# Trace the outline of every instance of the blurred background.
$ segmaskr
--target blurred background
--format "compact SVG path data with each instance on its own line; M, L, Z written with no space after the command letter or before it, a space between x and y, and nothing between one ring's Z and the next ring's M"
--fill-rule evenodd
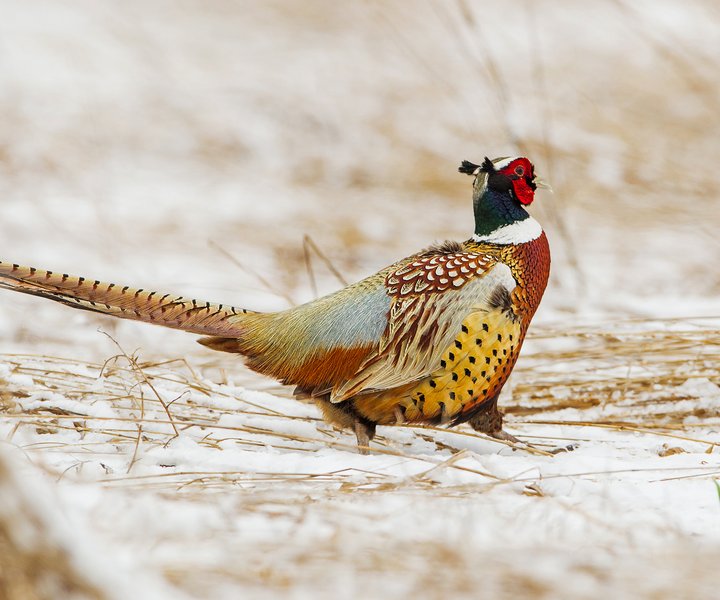
M511 0L506 2L270 1L20 1L4 0L0 22L0 259L264 310L280 309L341 286L324 262L311 253L316 287L306 267L307 235L350 282L436 241L468 238L472 232L471 180L455 170L462 159L481 161L484 156L527 154L555 192L541 192L531 210L548 231L553 253L553 278L537 323L612 321L632 317L719 314L720 208L717 193L720 176L720 10L716 2ZM196 351L191 338L131 323L116 324L32 299L4 293L0 297L0 339L12 349L37 350L76 339L75 352L110 343L90 323L155 353Z
M44 300L0 292L0 597L33 599L18 572L64 591L37 597L64 598L79 588L92 598L238 598L339 598L366 589L365 597L717 598L717 472L719 387L717 322L686 319L720 314L720 4L715 0L417 0L285 0L0 0L0 260L262 310L283 309L361 278L436 241L472 235L471 179L456 172L461 160L524 154L555 190L539 192L530 210L548 232L553 255L553 277L502 405L510 414L511 430L549 447L579 440L579 450L552 458L512 452L466 432L384 427L373 445L385 454L365 457L350 452L352 437L317 424L314 408L286 400L228 355L210 352L182 333L67 309ZM139 368L122 370L116 343L140 359L182 429L176 439Z

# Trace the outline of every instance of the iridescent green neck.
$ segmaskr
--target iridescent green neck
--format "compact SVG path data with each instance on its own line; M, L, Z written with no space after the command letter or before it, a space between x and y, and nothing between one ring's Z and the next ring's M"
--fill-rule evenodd
M475 235L479 237L486 237L501 228L530 218L529 213L516 201L512 197L510 191L498 191L486 187L480 196L475 198L474 203L475 229Z

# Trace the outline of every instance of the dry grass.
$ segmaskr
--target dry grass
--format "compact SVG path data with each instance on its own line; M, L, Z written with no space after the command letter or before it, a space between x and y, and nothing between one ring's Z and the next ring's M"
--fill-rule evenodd
M273 406L273 395L250 401L242 393L219 387L182 359L150 363L122 354L102 364L44 356L3 354L0 360L11 367L12 373L32 377L33 386L5 387L2 393L3 418L15 421L15 428L35 428L38 448L49 452L56 442L43 443L41 437L69 429L81 435L73 455L94 457L95 447L108 443L134 457L140 447L167 445L179 433L202 432L200 444L215 449L229 439L239 448L261 448L269 444L276 448L310 453L324 447L353 451L355 445L350 435L326 427L312 412L299 416ZM515 370L512 397L501 403L510 417L510 428L519 427L527 440L550 448L567 441L560 435L555 439L534 439L532 424L642 431L669 441L681 439L706 443L711 451L715 442L699 439L693 432L699 427L720 426L720 407L700 402L682 386L690 380L707 380L720 385L720 333L713 328L659 328L657 321L647 325L635 321L631 326L615 330L545 331L530 337L530 347ZM372 472L359 484L355 471L307 475L301 473L183 472L137 477L132 475L133 457L126 474L109 476L104 484L180 488L214 488L244 480L269 483L281 479L289 484L309 481L350 489L380 485L384 476ZM452 439L483 437L467 428L402 427L454 454L462 452ZM20 411L15 401L55 393L93 408L76 412L53 405ZM387 428L381 428L373 452L409 458L410 441L398 442ZM289 425L297 421L318 426L314 434L299 435ZM228 425L220 422L226 417L248 418L246 425ZM112 409L113 416L91 416L104 405ZM224 408L211 400L226 398L232 405ZM91 444L81 439L86 432L97 434ZM462 469L451 461L436 461L444 467ZM201 370L215 371L219 364L208 362ZM289 391L276 386L269 391L282 396ZM493 485L499 478L478 471ZM262 417L262 427L252 423L255 417ZM58 449L70 450L64 442Z
M231 497L243 515L303 521L317 502L327 503L323 516L328 526L347 518L336 503L344 498L408 495L408 502L418 493L449 499L461 499L506 485L524 485L523 494L542 498L553 475L545 476L541 485L534 474L521 474L508 478L462 465L467 440L482 437L467 428L382 428L373 452L406 460L421 460L426 466L414 476L399 478L386 472L357 468L307 473L282 468L282 461L266 472L238 464L231 469L180 469L166 464L167 472L134 473L136 454L172 443L177 434L191 434L201 447L218 450L230 441L234 448L263 451L267 446L306 454L329 448L354 452L352 437L324 426L311 410L287 411L289 405L270 395L252 394L248 399L242 390L219 386L203 376L203 372L217 373L222 363L208 362L199 367L182 359L144 363L134 356L119 355L103 364L36 355L2 354L0 364L9 365L13 376L32 377L32 385L2 385L2 418L14 423L15 432L30 431L35 442L22 445L28 457L45 457L46 466L60 479L82 472L83 464L126 456L127 473L116 470L96 479L104 488L157 493L167 501L203 504ZM710 322L693 327L657 322L632 322L614 329L548 330L534 334L516 372L512 398L505 401L513 430L524 433L528 441L552 446L569 441L591 443L581 433L586 429L641 432L674 454L686 443L706 445L708 453L716 453L715 442L703 438L697 430L720 425L720 408L706 405L682 390L686 381L705 379L720 385L720 338ZM506 556L486 556L483 560L494 569L478 573L454 544L411 545L401 539L387 540L382 547L360 538L349 545L342 534L315 542L311 556L280 540L275 544L265 540L238 564L221 562L166 563L162 572L168 581L194 596L204 596L213 585L237 586L260 595L294 589L314 589L330 564L352 563L355 575L372 581L413 580L416 592L440 598L445 594L468 594L479 585L490 586L498 598L530 594L540 598L558 597L556 583L516 568ZM602 586L651 585L634 581L630 570L609 571L579 557L574 569ZM702 596L709 583L705 566L683 560L679 548L655 558L694 578L685 584ZM718 468L713 462L703 467L672 468L673 477L718 477ZM476 476L472 484L441 484L437 475L450 469ZM410 447L417 437L435 445L445 458L419 457ZM62 470L47 466L47 459L55 453L74 456L76 463ZM664 466L631 469L652 481L666 477ZM428 561L453 577L418 579ZM538 439L532 432L539 426L557 426L564 433ZM565 508L602 527L609 526L577 505ZM610 470L575 472L571 477L613 476ZM294 432L297 421L312 426L304 436ZM19 407L33 398L49 400L24 410ZM669 582L667 589L680 590L681 577ZM76 442L67 442L62 431L75 432ZM79 403L63 409L58 397ZM228 416L239 420L237 425L227 425ZM112 416L100 416L106 407L112 409ZM411 439L395 433L411 430ZM344 556L350 546L357 555ZM575 431L572 441L563 436Z
M647 325L637 321L626 331L578 330L571 332L550 331L533 336L535 340L552 342L564 339L572 342L572 348L547 349L531 354L526 354L519 367L523 383L516 386L514 402L507 405L508 413L531 417L531 422L544 413L566 408L583 410L592 407L612 408L612 417L602 421L604 425L631 425L637 427L661 429L691 429L693 422L706 426L720 421L720 407L699 407L689 410L680 401L694 398L678 388L685 382L695 379L705 379L720 385L720 331L699 326L689 328L681 321L674 321L674 327L659 329L657 321ZM698 417L696 422L688 417Z

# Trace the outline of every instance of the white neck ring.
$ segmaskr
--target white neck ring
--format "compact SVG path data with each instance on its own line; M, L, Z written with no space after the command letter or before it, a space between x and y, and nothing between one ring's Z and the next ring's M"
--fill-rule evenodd
M483 242L507 245L524 243L532 241L538 238L543 232L541 225L531 216L521 221L517 221L508 225L501 226L488 234L482 235L474 234L472 240L476 242Z

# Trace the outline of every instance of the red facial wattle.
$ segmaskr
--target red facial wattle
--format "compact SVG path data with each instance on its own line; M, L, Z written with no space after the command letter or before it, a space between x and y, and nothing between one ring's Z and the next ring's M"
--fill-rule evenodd
M512 182L515 195L519 202L524 205L530 205L534 200L534 194L535 190L530 187L524 178L521 178Z
M527 158L517 158L500 171L510 178L515 196L520 203L524 205L530 205L534 200L534 195L536 186L533 182L534 177L533 166Z

